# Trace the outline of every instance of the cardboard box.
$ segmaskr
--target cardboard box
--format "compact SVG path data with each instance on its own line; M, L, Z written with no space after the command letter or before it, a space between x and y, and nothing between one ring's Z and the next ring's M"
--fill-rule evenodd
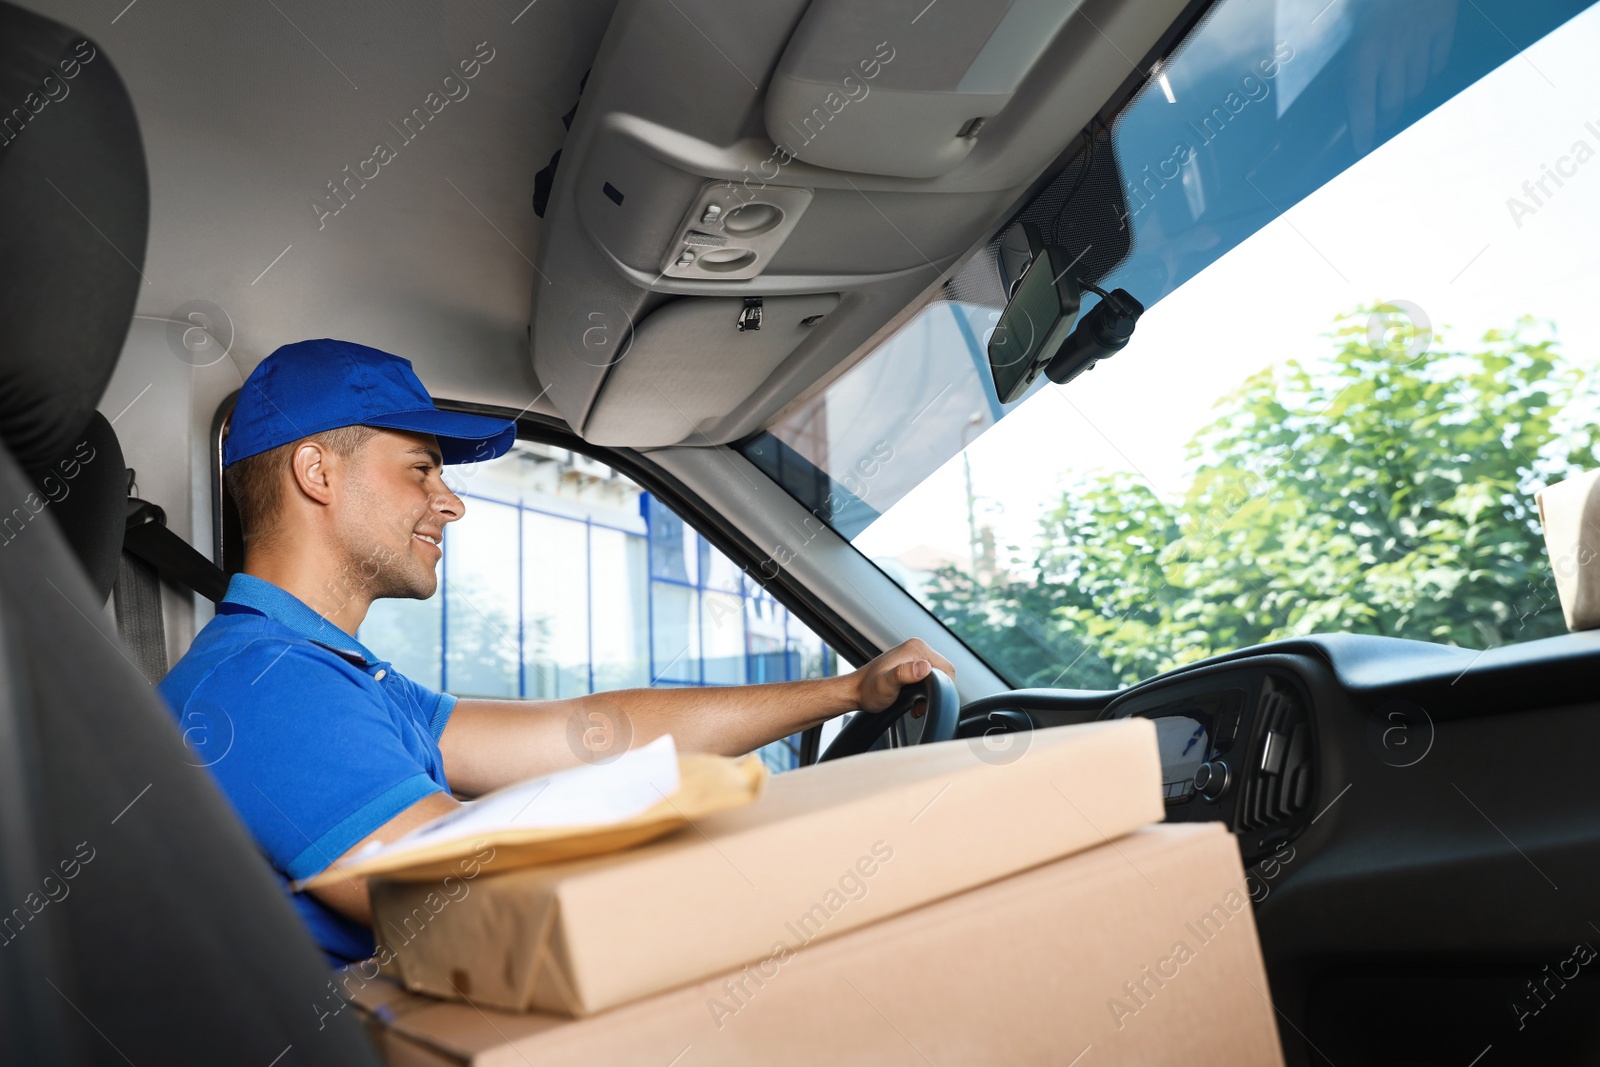
M688 1067L759 1064L986 1065L1280 1065L1283 1060L1236 841L1219 823L1155 827L771 960L581 1020L513 1013L410 994L382 978L351 989L356 1008L369 1020L391 1067L554 1067L595 1064Z
M705 819L665 839L627 852L482 877L468 885L373 882L374 930L411 990L439 997L468 997L480 1005L581 1016L648 996L868 924L1034 866L1093 847L1162 818L1161 776L1153 722L1128 719L1023 733L1020 747L997 757L980 742L957 741L875 752L777 775L754 805Z

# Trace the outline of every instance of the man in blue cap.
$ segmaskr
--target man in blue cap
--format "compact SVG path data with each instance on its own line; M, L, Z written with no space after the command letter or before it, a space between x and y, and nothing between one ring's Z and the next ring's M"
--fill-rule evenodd
M387 840L460 806L452 792L471 796L573 764L581 757L567 743L569 720L622 716L634 746L671 732L679 748L737 755L854 709L883 710L904 686L951 665L920 640L908 641L847 676L768 685L706 689L640 689L554 701L459 700L406 679L354 638L372 602L380 597L426 598L435 593L444 526L462 517L466 507L441 478L444 465L492 459L510 450L517 432L509 421L438 410L406 359L353 343L322 339L280 347L251 373L239 395L224 446L225 482L239 509L245 540L245 562L208 624L159 686L190 742L211 770L285 886L309 878L375 839ZM332 887L292 893L292 901L334 965L366 959L375 952L365 881L350 878Z

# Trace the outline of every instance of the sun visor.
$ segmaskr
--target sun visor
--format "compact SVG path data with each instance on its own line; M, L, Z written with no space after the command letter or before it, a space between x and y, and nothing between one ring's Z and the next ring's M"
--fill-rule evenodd
M790 40L769 86L765 107L767 133L781 150L805 163L844 171L914 178L936 177L958 165L973 148L984 124L1001 112L1063 25L1079 8L1078 0L978 0L957 4L930 4L907 23L904 7L862 4L857 0L814 0Z
M672 444L702 432L702 427L728 414L820 329L841 298L835 293L756 298L724 297L687 297L667 303L640 322L619 354L583 432L590 442L648 447Z

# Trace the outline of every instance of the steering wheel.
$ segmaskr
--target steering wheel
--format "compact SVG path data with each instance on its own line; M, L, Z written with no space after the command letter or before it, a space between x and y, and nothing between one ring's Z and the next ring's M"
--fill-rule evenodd
M860 711L849 720L817 762L858 754L866 751L893 725L919 703L925 703L925 722L919 744L954 739L960 710L960 698L952 680L941 670L934 667L924 679L903 687L892 705L880 712Z

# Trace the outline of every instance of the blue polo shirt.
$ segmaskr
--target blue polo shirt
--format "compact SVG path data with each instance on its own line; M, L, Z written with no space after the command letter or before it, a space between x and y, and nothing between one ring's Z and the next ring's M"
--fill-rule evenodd
M369 957L376 951L371 931L303 892L295 894L288 883L315 875L371 832L426 795L449 791L438 742L457 699L410 681L291 594L263 579L235 574L214 617L159 685L198 761L209 768L270 863L305 923L334 967Z

